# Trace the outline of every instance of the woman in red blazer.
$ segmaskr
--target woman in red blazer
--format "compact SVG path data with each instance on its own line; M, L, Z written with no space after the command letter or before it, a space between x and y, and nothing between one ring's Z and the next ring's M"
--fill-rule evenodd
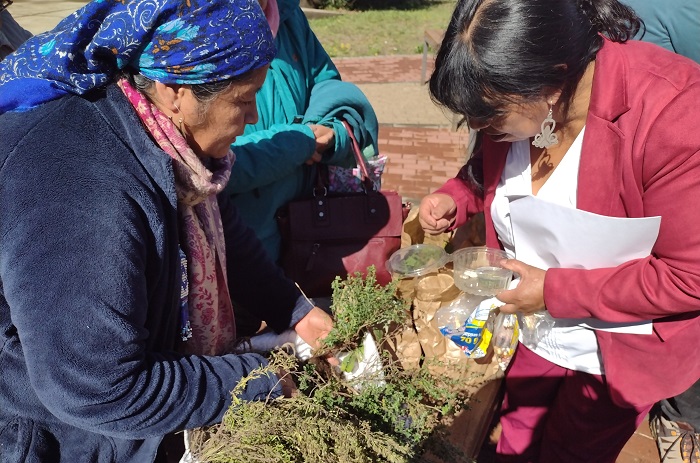
M513 180L507 166L515 166L514 147L525 148L528 193L536 197L555 175L569 175L556 191L549 190L550 199L573 190L574 208L609 217L634 218L661 216L660 229L650 255L607 268L538 268L511 258L502 264L520 276L518 287L500 293L501 311L527 315L544 310L557 319L590 319L622 324L652 321L650 335L581 329L583 345L593 356L593 362L560 362L520 344L506 374L498 457L501 462L613 462L654 402L684 391L700 377L700 215L695 199L700 197L700 65L651 44L630 41L641 25L633 11L614 0L459 0L437 57L429 88L434 101L463 116L468 126L481 131L481 145L459 174L421 202L419 218L429 234L459 227L474 213L485 211L487 245L518 250L507 238L508 220L493 214L506 181ZM565 333L558 339L565 344L575 338ZM561 173L562 161L574 158Z

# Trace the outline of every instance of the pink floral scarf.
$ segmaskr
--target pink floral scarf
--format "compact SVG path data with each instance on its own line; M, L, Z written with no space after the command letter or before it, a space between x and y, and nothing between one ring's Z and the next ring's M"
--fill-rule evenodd
M120 79L118 84L135 109L146 128L158 145L171 157L174 170L181 238L180 243L186 256L189 286L188 303L188 314L192 329L192 336L185 344L185 352L203 355L219 355L231 351L235 338L235 324L232 305L227 284L225 242L221 217L216 198L216 194L222 191L229 178L234 156L231 151L224 159L212 159L208 169L188 145L186 140L170 119L125 79Z

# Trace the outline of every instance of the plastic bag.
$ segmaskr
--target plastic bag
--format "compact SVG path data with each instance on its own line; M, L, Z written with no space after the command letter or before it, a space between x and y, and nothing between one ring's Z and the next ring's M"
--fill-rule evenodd
M516 315L499 312L494 321L493 330L492 344L499 368L504 372L508 366L517 346L519 338L519 332L518 319Z
M347 168L329 165L328 167L329 181L329 191L333 193L342 193L363 192L362 176L359 168ZM369 175L372 180L375 190L379 191L381 187L381 177L387 160L387 156L375 156L366 159Z
M521 342L530 349L534 349L539 343L552 329L555 322L547 310L543 310L529 315L524 315L518 312L518 321L521 338ZM521 278L517 278L510 282L508 289L513 289L517 287Z
M440 309L436 314L436 321L441 333L453 342L470 358L481 358L486 356L488 347L491 341L492 335L488 318L496 316L494 310L504 304L494 297L486 298L470 295L465 293L458 298L449 305Z
M545 336L550 332L553 327L555 322L547 310L543 310L529 315L518 314L520 324L520 328L522 336L522 343L530 349L534 349Z

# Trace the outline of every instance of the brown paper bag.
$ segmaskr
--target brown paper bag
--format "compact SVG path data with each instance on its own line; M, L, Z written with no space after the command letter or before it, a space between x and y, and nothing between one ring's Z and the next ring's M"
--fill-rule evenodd
M422 357L431 364L431 371L437 374L451 373L462 374L469 364L470 360L457 346L442 335L434 319L436 311L447 305L459 296L460 292L453 282L451 263L445 267L422 277L403 279L399 285L399 293L403 299L410 302L412 306L413 329L406 329L398 339L396 347L397 356L405 368L418 367ZM435 235L429 235L424 232L418 220L418 207L411 210L404 224L401 239L402 248L417 244L433 244L441 247L455 249L467 246L483 245L483 220L480 224L478 217L456 231Z
M433 373L463 378L465 390L473 397L468 408L461 411L449 425L450 440L469 457L468 461L475 459L488 430L494 411L498 404L501 373L495 361L483 363L467 357L461 349L441 334L435 320L435 314L441 308L448 305L461 294L453 283L451 264L444 268L422 277L402 280L399 285L399 295L411 304L413 326L406 329L396 345L399 359L405 367L419 367L422 355ZM418 221L418 210L414 207L404 223L400 246L406 247L416 244L433 244L443 247L449 252L468 246L481 246L485 244L483 214L479 215L456 231L433 236L424 233ZM423 455L424 461L439 463L466 461L453 458L445 460L429 453Z
M435 319L436 311L449 304L461 294L454 284L451 270L444 269L438 272L416 279L416 296L413 301L413 321L423 353L425 361L432 373L441 375L445 374L461 376L469 368L470 360L461 349L443 335L440 331Z

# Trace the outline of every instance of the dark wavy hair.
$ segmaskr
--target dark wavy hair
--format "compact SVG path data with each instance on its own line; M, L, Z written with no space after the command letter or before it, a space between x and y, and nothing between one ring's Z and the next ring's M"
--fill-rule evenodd
M432 100L467 119L486 121L500 115L500 108L509 103L527 102L540 98L553 89L561 89L565 110L569 106L577 85L587 66L593 60L602 46L604 36L615 42L624 42L632 38L643 25L633 10L615 0L459 0L457 4L436 57L435 68L428 84Z

